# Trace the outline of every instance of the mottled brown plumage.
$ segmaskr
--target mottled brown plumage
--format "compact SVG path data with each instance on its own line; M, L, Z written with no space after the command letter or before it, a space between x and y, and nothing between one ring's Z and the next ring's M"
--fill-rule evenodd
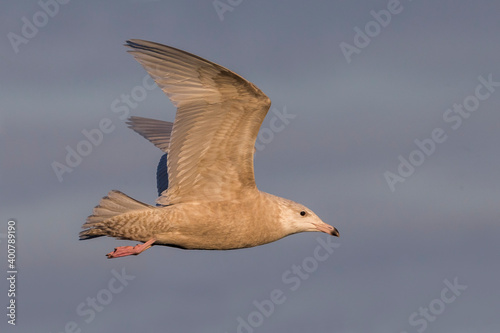
M275 241L290 234L307 231L322 231L338 237L338 231L324 222L303 205L259 191L255 184L253 165L254 145L260 127L270 105L270 99L254 85L240 76L223 67L181 50L155 43L138 40L127 41L130 51L163 90L178 109L175 122L171 123L138 117L130 117L128 125L168 154L167 162L169 186L157 200L158 206L151 206L135 200L118 191L112 191L103 199L82 227L86 229L79 234L81 239L108 236L145 242L135 247L121 247L107 255L111 258L138 254L153 245L162 245L193 249L223 250L250 247Z

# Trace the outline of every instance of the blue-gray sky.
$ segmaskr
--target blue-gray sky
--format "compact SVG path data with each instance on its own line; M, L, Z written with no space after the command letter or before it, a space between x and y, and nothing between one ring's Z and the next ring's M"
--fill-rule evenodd
M500 89L499 1L315 1L217 1L219 15L212 1L59 1L6 2L2 7L0 130L0 232L5 234L8 218L17 219L17 326L7 325L7 316L2 313L1 332L224 332L499 332L500 196ZM124 106L134 115L173 121L176 110L159 89L144 89L145 70L125 51L124 40L140 38L177 47L228 67L260 87L273 100L272 110L262 126L269 129L277 111L296 115L270 137L262 135L255 162L257 185L262 190L303 203L341 231L332 254L319 247L328 237L318 233L299 234L256 248L224 252L186 251L163 247L154 247L137 257L108 260L104 256L115 247L136 243L105 238L78 242L80 227L101 197L114 188L149 204L155 201L155 169L162 152L127 128L116 106ZM54 162L66 164L67 147L85 149L83 130L95 130L103 119L109 119L112 128L60 182L52 166ZM0 237L2 268L6 277L6 238ZM1 305L8 302L6 279L2 279L0 290ZM128 107L121 97L125 94L137 96Z

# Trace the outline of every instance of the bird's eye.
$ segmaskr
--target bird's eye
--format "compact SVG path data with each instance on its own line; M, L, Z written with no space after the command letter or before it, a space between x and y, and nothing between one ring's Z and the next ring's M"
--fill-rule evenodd
M301 216L305 216L306 214L306 212L305 211L301 211L300 214Z

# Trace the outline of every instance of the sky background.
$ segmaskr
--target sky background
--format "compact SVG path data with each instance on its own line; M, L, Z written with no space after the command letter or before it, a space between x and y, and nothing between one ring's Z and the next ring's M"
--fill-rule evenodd
M383 28L369 12L387 10L389 1L234 1L220 17L211 1L73 1L49 8L48 16L37 1L9 1L2 3L0 51L0 234L0 265L7 276L6 223L11 218L17 219L17 326L7 325L7 280L0 279L1 332L332 332L347 333L368 332L499 332L500 224L500 87L481 88L479 76L500 83L499 1L402 0ZM126 127L124 120L110 105L124 94L140 92L146 73L122 45L129 38L140 38L174 46L225 66L257 85L273 102L271 109L296 116L265 141L264 148L256 153L255 170L258 189L303 203L341 232L333 254L320 249L323 262L313 258L317 247L329 237L321 233L303 233L255 248L223 252L191 251L156 246L140 255L107 261L105 255L115 247L137 243L106 238L78 242L81 225L108 190L116 189L151 205L156 198L155 168L162 152ZM55 162L66 164L67 146L74 150L85 138L81 131L94 129L107 117L114 128L60 181L51 166ZM130 115L174 121L175 109L158 87L129 107ZM411 155L419 164L404 182L396 182L392 191L384 175L387 171L397 175L401 157L408 160ZM444 118L448 109L465 101L475 107L455 130ZM437 127L447 138L428 156L417 152L416 140L429 140ZM355 44L356 27L373 35L347 61L340 43ZM269 304L272 290L281 291L280 303L263 315L254 303ZM474 105L476 89L490 96ZM292 266L308 268L308 275L292 273ZM276 112L270 111L262 127L267 129ZM26 26L35 19L39 26L35 33ZM14 34L25 40L16 46L10 40ZM453 294L448 284L464 286ZM123 283L115 278L118 273L129 277Z

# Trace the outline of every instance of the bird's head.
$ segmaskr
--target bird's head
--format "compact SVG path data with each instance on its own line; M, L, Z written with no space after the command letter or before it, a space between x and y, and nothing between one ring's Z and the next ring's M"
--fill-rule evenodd
M333 236L339 237L339 233L336 228L322 221L313 211L301 204L289 200L283 199L281 206L280 220L283 226L290 234L303 232L318 231L326 233Z

